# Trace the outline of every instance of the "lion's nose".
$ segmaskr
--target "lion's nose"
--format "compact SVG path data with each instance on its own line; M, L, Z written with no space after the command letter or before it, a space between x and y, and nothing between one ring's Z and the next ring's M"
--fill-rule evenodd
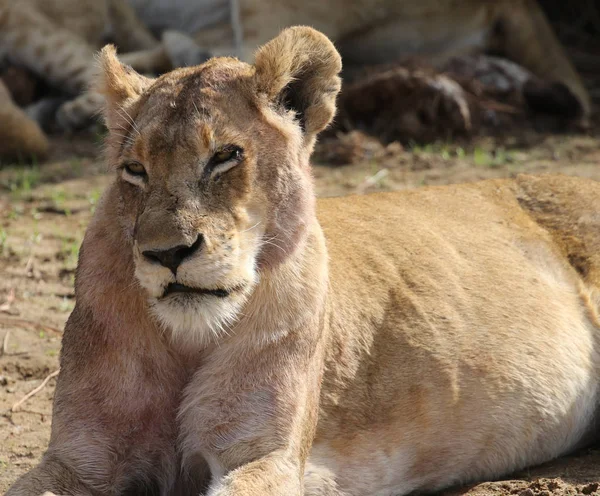
M180 264L187 258L199 250L203 242L203 235L199 234L196 240L193 244L188 246L184 245L179 245L166 250L146 250L141 253L149 260L153 262L157 262L171 270L175 274Z

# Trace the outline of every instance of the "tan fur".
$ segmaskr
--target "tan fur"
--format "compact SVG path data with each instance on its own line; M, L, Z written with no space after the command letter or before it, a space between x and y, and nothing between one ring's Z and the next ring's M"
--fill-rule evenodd
M25 113L16 105L4 84L0 80L0 121L2 124L0 127L0 158L6 160L39 160L45 158L48 152L49 144L43 132L35 122L29 119Z
M332 118L341 61L330 41L310 27L288 29L258 51L254 67L231 58L215 59L195 68L177 70L151 82L119 64L111 47L103 50L101 90L107 95L106 116L110 129L107 154L115 175L84 238L76 280L77 304L65 328L50 445L42 463L11 487L8 496L30 496L42 493L93 495L155 490L161 494L194 494L206 488L208 496L397 496L415 490L436 490L456 483L494 477L559 456L593 440L600 390L600 328L598 318L600 223L600 185L594 181L556 176L530 177L396 193L315 200L308 162L316 134ZM174 283L202 289L204 293L163 294ZM165 254L174 248L186 250L177 267ZM233 144L244 151L235 160L222 151Z

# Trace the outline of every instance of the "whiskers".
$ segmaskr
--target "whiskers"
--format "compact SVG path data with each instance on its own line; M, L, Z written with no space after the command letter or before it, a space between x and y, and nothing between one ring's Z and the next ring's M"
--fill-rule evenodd
M137 278L137 277L134 276L131 281L120 290L122 294L128 293L130 290L141 291L142 291L142 288Z
M130 135L126 135L116 132L111 128L112 129L109 129L112 135L121 138L120 142L120 146L126 145L129 146L133 146L135 139L134 137Z
M284 247L283 247L275 242L279 240L277 235L271 237L267 238L263 237L261 240L261 244L263 245L267 245L272 246L278 249L283 253L286 254L287 252Z
M111 140L105 140L106 145L111 146L116 149L121 149L125 146L131 147L135 144L136 135L130 132L133 129L137 132L137 135L140 135L139 130L130 127L126 127L119 123L116 123L108 127L110 135L116 137L120 138L116 143Z
M231 318L227 315L223 320L217 321L210 325L209 328L211 332L212 341L218 346L220 345L220 342L223 337L231 337L231 330L234 324L238 320L235 316Z
M261 223L261 221L258 222L252 226L242 231L240 231L240 233L244 233L252 230L259 226Z
M131 116L125 109L122 105L117 108L120 115L130 124L132 129L141 137L141 133L134 120Z

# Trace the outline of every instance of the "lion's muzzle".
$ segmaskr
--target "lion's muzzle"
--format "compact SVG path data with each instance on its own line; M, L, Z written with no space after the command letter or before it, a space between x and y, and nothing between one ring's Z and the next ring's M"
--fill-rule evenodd
M149 262L158 263L168 268L176 275L177 269L182 262L193 255L200 250L203 244L203 235L199 233L196 239L191 245L178 245L168 249L158 250L146 250L141 253Z

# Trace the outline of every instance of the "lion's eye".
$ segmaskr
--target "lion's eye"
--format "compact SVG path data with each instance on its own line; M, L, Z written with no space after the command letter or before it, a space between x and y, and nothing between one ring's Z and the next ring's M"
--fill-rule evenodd
M131 174L133 176L143 177L147 175L146 170L144 166L138 162L129 162L124 165L124 169L125 169L127 173Z
M207 169L211 175L222 174L235 166L243 160L243 150L239 147L233 145L229 145L216 152L210 159Z
M144 188L147 181L147 172L144 166L138 162L134 161L129 161L121 164L121 176L123 180L129 183L139 187Z
M231 160L239 160L241 157L242 149L236 146L229 146L220 150L214 154L211 160L213 163L215 165L227 162Z
M216 153L213 158L216 164L226 162L232 159L234 159L239 152L239 150L235 149L237 150L223 150Z

